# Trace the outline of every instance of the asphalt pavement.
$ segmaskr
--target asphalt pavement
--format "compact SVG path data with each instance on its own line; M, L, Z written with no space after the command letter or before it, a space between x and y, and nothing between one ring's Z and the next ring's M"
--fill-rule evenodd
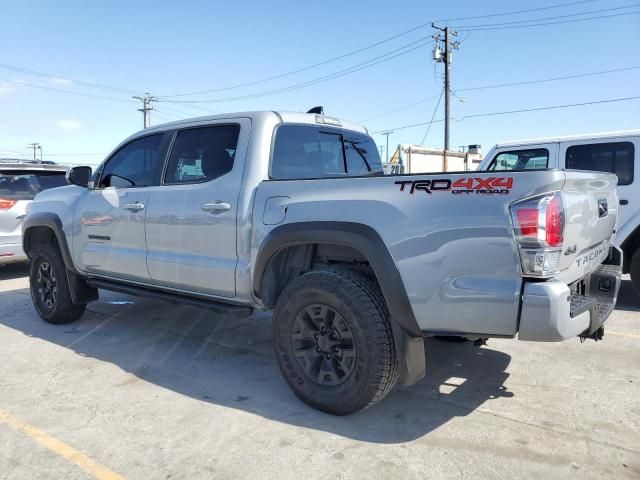
M412 387L396 387L381 404L350 417L335 417L312 410L294 396L279 373L272 350L270 316L262 313L246 318L105 292L78 323L60 326L48 325L39 319L31 304L25 266L0 267L0 479L112 479L294 479L533 478L640 478L640 299L625 280L617 309L608 322L603 341L540 344L493 339L484 347L427 339L427 377Z

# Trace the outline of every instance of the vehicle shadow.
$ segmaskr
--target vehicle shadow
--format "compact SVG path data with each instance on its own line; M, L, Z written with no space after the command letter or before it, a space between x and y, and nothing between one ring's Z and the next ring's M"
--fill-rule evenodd
M11 264L0 266L0 280L11 280L23 277L27 277L29 274L29 264L25 262Z
M272 352L270 316L262 313L243 319L186 306L175 305L101 291L101 300L90 305L84 317L74 324L55 326L44 323L33 310L27 288L0 293L0 305L9 305L8 315L3 315L0 322L31 337L39 338L71 349L81 355L112 363L134 376L156 385L202 401L242 410L273 420L308 428L322 430L357 440L379 443L407 442L425 435L454 418L465 416L494 398L514 396L504 386L511 357L488 346L476 347L469 342L451 343L427 338L427 376L415 385L408 387L397 387L377 406L348 417L336 417L313 410L295 397L281 376ZM128 379L110 387L125 396L135 382Z
M622 280L618 296L618 300L616 306L616 310L635 311L640 311L640 296L635 290L630 280Z

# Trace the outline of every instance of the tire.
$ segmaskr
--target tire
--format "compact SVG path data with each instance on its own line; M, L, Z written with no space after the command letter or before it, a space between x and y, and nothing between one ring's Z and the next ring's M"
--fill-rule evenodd
M274 312L274 347L279 366L288 384L300 399L316 409L335 415L349 415L373 405L386 396L398 380L398 367L391 324L382 294L373 282L361 274L347 270L316 270L298 277L289 284L279 298Z
M640 295L640 249L638 249L631 258L630 265L630 275L632 284L636 293Z
M83 314L86 308L86 304L76 304L72 302L66 268L60 254L59 250L55 244L50 244L39 245L33 253L30 268L30 291L33 304L39 316L46 322L52 324L66 324L79 319Z

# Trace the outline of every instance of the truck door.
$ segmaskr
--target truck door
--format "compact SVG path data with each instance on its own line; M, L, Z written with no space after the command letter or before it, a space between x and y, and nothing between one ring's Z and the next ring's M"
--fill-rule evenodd
M75 257L81 270L91 273L126 279L144 280L149 278L146 262L147 248L145 238L145 219L150 193L149 188L158 183L170 134L159 133L132 140L114 153L105 163L94 182L94 188L86 190L78 201L76 212L73 246Z
M236 244L236 215L245 164L250 126L250 119L233 119L201 127L181 129L175 134L161 186L152 189L147 212L146 228L148 251L147 264L152 281L161 286L184 289L210 295L229 297L235 296L235 271L238 258Z
M545 143L541 144L532 144L513 146L498 147L493 150L492 157L489 161L486 170L505 171L516 170L533 170L557 168L558 150L558 143Z
M618 177L618 192L619 200L618 223L617 231L624 235L622 231L625 225L638 210L640 203L640 192L634 184L634 173L635 159L640 148L640 140L636 137L619 137L609 139L563 142L561 146L561 157L564 162L565 168L572 169L601 171L615 173Z

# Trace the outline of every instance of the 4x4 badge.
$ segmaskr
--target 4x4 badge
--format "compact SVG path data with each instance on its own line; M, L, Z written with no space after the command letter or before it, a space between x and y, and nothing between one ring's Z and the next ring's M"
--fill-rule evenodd
M577 250L577 246L575 245L572 246L567 248L568 249L564 252L564 256L565 255L569 256L567 255L575 254Z

